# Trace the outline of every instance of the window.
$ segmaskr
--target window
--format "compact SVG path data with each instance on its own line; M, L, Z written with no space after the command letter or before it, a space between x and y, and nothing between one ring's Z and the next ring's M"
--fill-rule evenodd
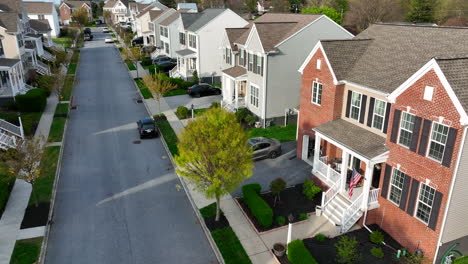
M150 31L154 31L154 24L150 22L148 23L148 27ZM121 17L121 16L118 16L120 21Z
M164 29L161 25L160 27L160 35L163 36L164 36Z
M226 48L225 51L225 61L227 64L231 64L231 50L228 48Z
M262 75L263 75L263 71L262 67L263 57L259 56L257 56L257 70L256 68L257 72L255 73Z
M411 114L406 112L402 112L401 122L400 127L400 133L398 143L406 147L409 147L412 139L414 126L415 116Z
M376 99L374 104L373 115L372 127L378 129L378 130L382 130L383 128L385 116L386 106L386 102L381 100Z
M399 170L395 168L393 168L392 176L391 178L390 187L389 200L390 200L396 204L399 205L401 200L403 186L404 182L405 174Z
M169 44L167 43L165 43L165 50L166 54L169 54Z
M314 103L320 105L321 105L322 86L322 84L315 82L313 82L312 95L312 103Z
M24 46L24 43L22 34L18 34L17 37L18 46L20 47L20 48Z
M244 50L240 49L239 53L240 51L239 65L245 66L244 63Z
M416 217L417 218L423 222L427 224L428 224L430 217L431 212L435 194L435 189L434 189L427 185L421 182L419 195L417 204Z
M0 38L0 56L3 56L4 55L4 51L2 41Z
M193 48L196 48L196 36L194 35L189 34L189 46Z
M43 14L39 14L38 17L38 19L45 19L45 15Z
M248 71L252 71L253 69L253 54L249 53L248 54Z
M185 37L185 33L183 32L179 32L179 40L180 44L185 45L186 43Z
M259 88L252 85L250 87L250 104L258 108L259 102Z
M424 92L424 94L423 99L428 101L432 101L434 91L434 87L426 86Z
M317 69L321 69L321 61L319 58L317 61L316 67Z
M362 98L362 94L354 92L352 92L350 117L353 119L358 120L359 120L360 114L361 102Z
M449 130L449 127L446 126L436 122L434 122L432 127L432 131L430 141L428 156L438 161L442 161Z

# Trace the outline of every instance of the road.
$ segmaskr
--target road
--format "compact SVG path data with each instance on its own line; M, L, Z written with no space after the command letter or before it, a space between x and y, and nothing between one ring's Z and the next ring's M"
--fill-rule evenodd
M160 139L146 139L137 144L138 137L135 121L148 115L143 105L136 103L137 93L117 50L112 44L105 44L103 38L109 34L95 33L93 41L87 42L81 53L81 62L77 71L78 83L74 90L74 103L78 108L72 111L68 126L54 215L46 258L46 264L82 263L89 264L122 263L126 264L149 263L173 264L180 263L201 264L218 263L184 191L178 189L180 183L168 158Z

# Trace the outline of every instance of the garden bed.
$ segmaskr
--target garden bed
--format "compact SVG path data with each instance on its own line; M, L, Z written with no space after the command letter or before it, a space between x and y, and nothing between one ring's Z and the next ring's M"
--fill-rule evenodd
M176 116L181 120L190 118L192 117L192 113L190 109L188 110L188 114L185 116L178 112L175 112ZM194 109L194 117L197 117L201 115L209 109L207 108L201 108L199 109Z
M216 211L216 203L213 203L199 210L204 220L206 225L210 231L210 232L215 230L218 229L229 227L229 223L221 210L220 215L221 213L219 221L215 221Z
M34 227L45 226L47 223L49 212L50 207L50 203L48 202L44 202L46 203L39 203L37 207L36 207L34 203L29 205L26 209L23 220L21 224L21 229L32 228Z
M292 187L287 188L280 193L280 201L277 201L275 207L274 204L275 195L271 192L259 194L262 198L273 210L273 225L269 227L263 227L253 215L248 207L244 202L242 198L236 198L245 213L254 225L258 232L264 232L282 226L275 222L277 216L282 216L288 219L288 215L292 214L294 218L293 223L304 220L300 218L300 215L315 212L316 206L321 204L321 200L322 196L321 192L317 194L313 200L309 200L302 192L303 184L299 184Z

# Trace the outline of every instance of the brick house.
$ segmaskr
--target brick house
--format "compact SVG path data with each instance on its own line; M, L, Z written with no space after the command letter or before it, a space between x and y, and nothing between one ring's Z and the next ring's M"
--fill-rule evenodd
M69 25L72 19L72 15L74 11L80 8L83 8L87 10L88 14L89 21L93 20L92 8L91 7L91 2L87 1L63 1L59 7L60 19L61 24L64 25Z
M298 157L313 165L312 178L326 189L323 195L321 210L323 215L345 232L356 223L362 225L377 224L406 248L413 252L418 248L432 261L440 259L448 248L456 242L468 241L468 232L465 188L468 182L468 147L465 140L468 117L468 28L461 28L375 24L351 40L321 40L314 48L299 70L302 74L302 83L298 133ZM362 174L363 178L350 197L347 190L354 169ZM468 254L468 249L462 247L463 254Z

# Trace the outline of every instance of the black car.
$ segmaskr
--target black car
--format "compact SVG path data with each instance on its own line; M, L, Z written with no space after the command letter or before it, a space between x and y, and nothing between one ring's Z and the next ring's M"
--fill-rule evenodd
M95 25L99 25L102 24L102 20L98 19L96 20L95 21Z
M177 63L177 60L163 55L164 56L159 56L155 58L154 58L152 63L156 65L161 65L159 64L168 62Z
M210 95L220 95L221 93L221 89L217 87L215 87L205 83L201 83L203 84L194 85L188 89L188 92L189 96L194 97L200 97Z
M84 31L85 34L91 34L91 29L89 28L85 28Z
M158 130L156 126L155 122L152 117L148 117L141 120L137 121L137 128L139 132L140 138L141 139L143 139L145 137L157 137L158 135Z
M85 41L89 41L93 40L93 35L89 33L85 33L84 35L84 39Z
M132 46L143 45L144 41L143 37L137 37L133 39L132 38L131 44L132 42Z
M168 72L174 68L177 64L171 61L166 61L162 62L158 64L157 65L161 72L167 73Z

